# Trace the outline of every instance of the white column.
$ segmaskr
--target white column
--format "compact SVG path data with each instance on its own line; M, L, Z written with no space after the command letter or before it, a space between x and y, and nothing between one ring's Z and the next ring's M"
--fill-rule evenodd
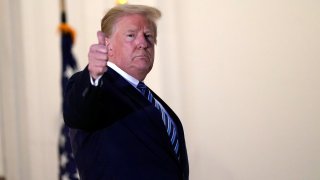
M4 167L4 160L3 156L4 156L3 150L4 146L3 137L4 139L3 134L3 116L2 109L3 111L2 104L3 103L1 103L0 104L0 178L5 176ZM1 102L2 102L2 97L0 95L0 103ZM2 94L1 91L0 94Z
M26 105L24 64L22 36L21 15L21 6L20 1L14 0L1 0L0 20L1 30L2 30L0 34L1 39L0 44L1 44L0 53L1 57L0 62L1 73L0 77L1 79L0 83L1 109L2 128L3 142L4 166L4 174L7 179L23 179L20 177L26 177L28 180L29 174L29 166L25 166L28 164L28 147L27 149L28 140L26 124Z

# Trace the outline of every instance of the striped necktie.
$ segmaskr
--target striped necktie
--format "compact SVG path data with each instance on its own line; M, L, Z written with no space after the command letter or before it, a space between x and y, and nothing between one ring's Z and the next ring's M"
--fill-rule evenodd
M174 151L178 158L179 158L179 143L177 135L176 125L175 124L169 115L164 108L153 96L151 92L146 86L143 82L139 82L138 86L137 87L140 91L148 100L150 102L161 112L163 122L165 126L172 145Z

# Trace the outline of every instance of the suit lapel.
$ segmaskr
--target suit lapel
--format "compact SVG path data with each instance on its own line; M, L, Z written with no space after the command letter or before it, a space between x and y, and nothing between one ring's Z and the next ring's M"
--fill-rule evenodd
M151 141L163 147L170 154L175 158L166 130L161 118L161 114L159 110L154 107L141 93L126 80L111 68L109 66L107 73L105 73L104 78L106 78L113 83L115 87L123 94L129 98L128 103L131 103L132 107L136 108L136 111L143 111L143 116L142 113L140 118L133 121L120 121L125 126L153 152L157 154L159 158L163 158L163 156L157 153L160 151L154 147L153 148ZM144 124L147 121L149 125ZM153 127L149 127L151 123ZM153 131L154 128L157 131Z
M160 111L153 106L141 93L119 74L111 68L109 66L107 73L109 80L113 82L115 86L133 102L134 102L133 106L137 107L137 111L142 108L147 109L143 115L148 116L148 121L151 121L153 125L157 130L160 134L152 132L149 127L145 127L141 126L141 124L133 122L124 122L123 125L125 126L139 139L155 154L160 158L163 158L158 149L152 145L151 141L158 144L168 151L170 155L175 161L185 174L188 172L188 161L185 141L183 129L182 125L178 117L170 107L154 92L150 89L156 99L162 104L169 114L175 123L177 127L180 146L180 161L177 157L174 152L161 117ZM159 135L162 138L158 138Z
M124 78L111 68L109 67L108 71L107 71L111 78L114 83L115 87L118 87L118 90L122 92L122 94L124 94L135 104L132 104L132 106L136 105L137 110L143 108L141 107L146 107L150 106L150 108L154 108L156 110L156 114L159 114L159 118L161 115L156 108L152 106L148 100L134 87L126 80ZM160 129L163 128L163 125L161 121L158 121L153 118L152 119L154 124L160 128Z
M154 92L150 89L156 99L162 104L169 114L175 123L177 127L179 141L181 149L180 154L181 161L179 161L173 150L172 145L168 136L164 125L162 120L160 111L153 106L141 93L119 74L111 68L109 66L107 73L106 73L108 80L112 81L115 86L133 102L132 106L136 107L138 111L141 108L145 109L144 115L148 117L148 121L151 121L153 125L157 130L160 134L160 138L158 138L159 134L153 132L149 126L144 126L138 123L130 121L123 122L123 124L145 144L150 149L155 153L159 152L151 145L150 141L155 141L160 145L167 150L170 155L176 162L181 168L181 164L180 162L185 161L187 162L186 157L187 157L186 152L183 129L180 120L170 107ZM164 156L157 155L161 158Z

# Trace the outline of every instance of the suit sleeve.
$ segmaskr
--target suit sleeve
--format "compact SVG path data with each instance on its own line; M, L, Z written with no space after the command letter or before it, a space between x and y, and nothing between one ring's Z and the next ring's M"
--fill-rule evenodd
M106 127L121 118L121 116L125 115L129 109L122 105L126 104L124 99L119 94L118 90L114 88L111 82L107 81L106 75L105 73L101 79L102 83L97 86L93 86L90 81L89 73L87 67L82 71L77 73L71 77L67 85L64 96L63 105L63 111L64 121L68 127L85 130L91 131L99 129Z

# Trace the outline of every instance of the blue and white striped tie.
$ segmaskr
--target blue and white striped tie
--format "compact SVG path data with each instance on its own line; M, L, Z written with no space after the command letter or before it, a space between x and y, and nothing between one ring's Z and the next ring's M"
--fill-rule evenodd
M150 102L161 112L163 122L165 125L169 137L175 153L179 159L179 143L177 135L176 125L175 124L169 115L164 108L153 96L151 92L146 86L143 82L139 82L138 86L137 87L140 91L148 100Z

